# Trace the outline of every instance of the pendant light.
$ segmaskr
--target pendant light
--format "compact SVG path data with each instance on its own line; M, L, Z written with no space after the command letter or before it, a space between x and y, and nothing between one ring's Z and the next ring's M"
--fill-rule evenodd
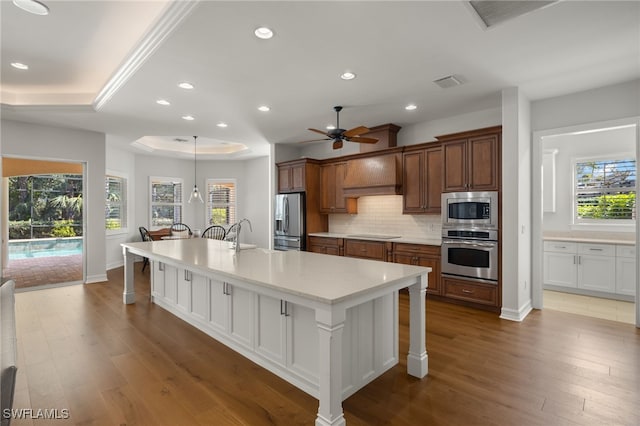
M189 198L188 203L193 203L191 202L197 200L201 203L205 203L204 202L198 189L197 184L197 144L196 146L197 140L197 136L193 136L194 138L194 186Z

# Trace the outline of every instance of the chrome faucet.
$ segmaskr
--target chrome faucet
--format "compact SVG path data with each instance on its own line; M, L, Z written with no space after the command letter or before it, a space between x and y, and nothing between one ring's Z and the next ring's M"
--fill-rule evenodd
M241 247L239 239L240 239L241 225L243 222L247 222L249 226L251 233L252 231L252 226L250 221L246 218L245 218L236 223L235 243L235 247L234 247L236 252L239 252Z

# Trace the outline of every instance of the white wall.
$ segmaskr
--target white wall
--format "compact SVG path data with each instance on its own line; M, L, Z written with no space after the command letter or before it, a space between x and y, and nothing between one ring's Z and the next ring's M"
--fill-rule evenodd
M245 182L247 186L245 190L241 193L244 208L240 219L246 217L251 221L253 232L250 232L248 227L243 226L241 238L242 242L246 242L255 244L259 247L269 248L272 241L272 202L274 193L272 189L272 182L267 178L272 173L273 167L270 157L261 157L259 158L245 161Z
M137 223L135 220L134 208L132 200L136 200L135 181L135 155L131 152L113 147L115 141L120 138L112 135L106 135L106 171L119 173L127 176L128 181L127 196L127 214L128 226L126 232L118 233L107 233L106 238L106 266L108 270L124 265L124 260L120 244L125 242L140 241L140 236Z
M7 120L1 120L2 155L36 159L47 159L56 161L79 162L85 163L84 209L85 223L85 283L106 281L106 256L104 211L105 207L104 190L105 156L105 135L100 133L25 123Z
M553 149L557 150L556 158L556 179L555 183L556 195L556 212L545 212L543 218L543 232L571 232L573 216L573 160L586 157L609 157L617 154L628 155L635 158L635 144L636 132L634 127L615 129L599 132L580 134L570 134L547 137L543 138L542 150ZM615 232L634 232L631 228L610 228L606 231ZM547 185L553 183L543 182L543 190L551 189ZM596 229L601 231L605 229Z

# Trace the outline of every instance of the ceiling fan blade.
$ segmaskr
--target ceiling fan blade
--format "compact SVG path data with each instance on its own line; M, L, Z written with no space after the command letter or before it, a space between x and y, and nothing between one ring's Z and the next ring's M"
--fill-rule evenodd
M328 134L324 131L319 130L317 129L309 128L308 130L318 133L325 135L326 135Z
M334 150L337 149L339 149L343 147L343 141L340 139L336 139L335 141L334 139L333 146L332 144Z
M331 138L321 138L323 139L318 139L308 140L297 142L298 143L308 143L321 141L332 140Z
M360 127L353 128L344 132L344 136L347 137L357 136L368 133L369 131L368 127L362 126L358 126Z
M378 142L378 139L365 137L354 136L349 138L349 141L354 142L363 143L367 143L374 144Z

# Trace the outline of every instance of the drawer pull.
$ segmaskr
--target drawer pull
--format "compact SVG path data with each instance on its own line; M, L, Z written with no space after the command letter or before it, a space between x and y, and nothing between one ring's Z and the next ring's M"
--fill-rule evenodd
M474 291L466 289L462 289L462 293L469 294L473 294L474 292Z
M561 249L565 249L568 247L564 246L555 246L555 248Z
M599 248L591 248L588 250L593 251L603 251L603 249Z

